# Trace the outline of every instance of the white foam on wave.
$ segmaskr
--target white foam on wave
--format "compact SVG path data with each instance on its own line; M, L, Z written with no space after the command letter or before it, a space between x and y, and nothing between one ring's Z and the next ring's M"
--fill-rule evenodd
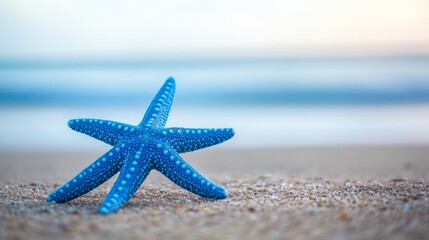
M333 107L250 107L185 107L181 106L173 107L167 126L202 127L233 127L236 133L235 137L223 144L214 147L219 148L274 147L303 146L346 145L411 144L429 144L429 107L426 103L419 105L408 105ZM108 119L133 124L139 123L146 108L94 107L87 108L7 107L0 109L0 118L2 122L0 126L0 150L81 150L108 149L106 145L80 133L74 132L68 128L67 123L68 119L83 117Z

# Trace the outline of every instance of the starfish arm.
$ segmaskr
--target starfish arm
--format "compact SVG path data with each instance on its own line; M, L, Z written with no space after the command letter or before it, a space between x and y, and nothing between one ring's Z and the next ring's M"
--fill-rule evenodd
M135 127L131 125L118 122L111 121L98 119L73 119L68 122L68 126L74 130L83 133L106 143L113 146L117 144L126 135L135 131Z
M164 127L167 121L170 110L173 102L175 90L175 80L170 77L166 81L154 98L145 114L143 119L139 125L139 126L144 127Z
M116 211L126 203L135 193L141 185L152 169L152 165L149 161L147 156L141 155L141 152L138 152L134 155L129 155L125 161L120 171L120 173L116 181L108 194L105 198L102 204L99 209L99 213L104 214L112 213Z
M168 142L180 153L188 152L193 151L221 143L233 137L235 133L233 129L229 128L215 129L209 129L187 128L170 128L162 131L162 134L166 137Z
M155 169L163 174L176 184L185 189L189 191L202 197L216 199L222 199L227 197L227 190L209 180L196 170L189 164L179 156L179 154L172 148L164 145L164 149L159 148L159 152L157 157L162 160L155 163Z
M84 194L88 192L97 187L106 181L119 171L122 164L123 156L122 151L126 144L122 144L119 146L117 146L99 158L93 163L78 174L71 180L67 183L49 195L47 199L48 202L53 201L58 203L62 203L67 202Z

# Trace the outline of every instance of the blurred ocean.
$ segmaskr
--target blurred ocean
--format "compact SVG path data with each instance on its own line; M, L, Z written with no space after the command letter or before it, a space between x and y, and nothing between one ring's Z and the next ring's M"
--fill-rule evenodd
M103 59L31 60L0 60L0 150L73 150L107 148L103 143L95 144L95 140L68 129L67 121L72 118L91 117L109 119L137 124L141 119L151 99L167 77L172 76L177 80L176 97L167 126L209 127L234 127L237 135L227 144L216 146L220 148L237 147L271 147L341 145L408 144L429 144L429 57L414 57L360 58L322 58L250 59L162 59L147 60L131 59L107 60Z

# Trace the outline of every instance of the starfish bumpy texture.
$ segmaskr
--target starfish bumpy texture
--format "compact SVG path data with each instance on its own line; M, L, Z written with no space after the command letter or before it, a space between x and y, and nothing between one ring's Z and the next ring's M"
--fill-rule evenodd
M174 78L168 78L151 103L140 124L136 126L112 121L96 119L73 119L68 122L69 127L76 131L86 134L113 146L113 148L102 156L67 183L49 195L46 201L54 201L58 203L67 202L84 194L97 187L109 179L119 171L119 176L99 209L99 213L104 214L115 212L127 202L135 193L152 169L159 171L179 186L202 197L216 199L222 199L227 197L227 190L209 180L180 157L179 153L189 152L214 145L230 139L234 134L233 129L227 128L219 129L171 128L164 128L174 99L175 85Z

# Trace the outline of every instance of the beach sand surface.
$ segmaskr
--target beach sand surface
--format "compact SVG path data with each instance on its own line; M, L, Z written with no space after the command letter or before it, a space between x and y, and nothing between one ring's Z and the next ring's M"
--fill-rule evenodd
M66 204L47 203L46 198L49 193L71 178L98 157L103 152L66 152L62 151L38 152L0 152L0 239L177 239L429 239L429 146L343 146L338 147L307 147L264 149L225 149L216 147L183 155L192 165L211 179L228 189L229 195L227 199L215 201L199 197L176 186L159 173L153 171L128 204L114 214L105 216L97 214L98 208L113 182L115 177L96 189Z

